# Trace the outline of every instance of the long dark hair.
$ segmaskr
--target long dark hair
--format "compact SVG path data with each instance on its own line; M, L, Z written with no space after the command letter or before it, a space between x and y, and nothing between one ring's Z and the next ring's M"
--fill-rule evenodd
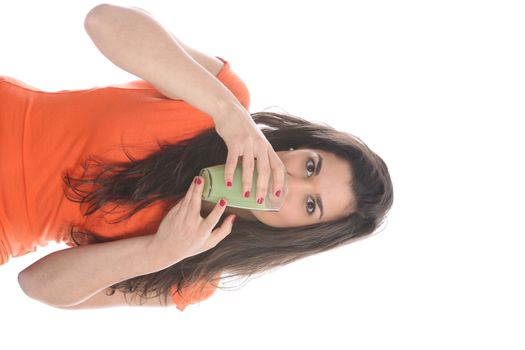
M358 138L348 133L338 131L327 125L311 122L293 115L266 111L251 114L253 119L276 151L287 150L291 147L320 149L334 154L350 162L353 173L352 191L358 200L356 210L349 216L335 221L293 228L275 228L256 221L244 220L238 217L231 233L215 247L198 255L187 258L163 270L117 283L107 289L110 296L117 289L124 293L137 293L142 300L163 295L165 305L170 294L170 288L174 285L179 293L183 288L203 281L222 289L218 284L221 279L216 277L248 277L289 263L307 256L347 244L372 233L382 224L393 202L393 189L391 179L385 162ZM115 164L94 164L102 170L93 178L74 179L66 175L63 181L76 195L65 194L69 200L89 205L84 215L91 215L109 202L130 205L132 210L118 222L122 221L156 201L163 201L173 205L184 196L192 180L203 167L226 163L227 148L224 142L214 129L208 129L192 138L175 144L159 144L160 150L142 159L134 159L127 153L130 162ZM77 245L108 241L94 232L77 231L73 225L70 230L71 240ZM92 185L93 191L82 191L81 186ZM156 232L143 232L150 235Z

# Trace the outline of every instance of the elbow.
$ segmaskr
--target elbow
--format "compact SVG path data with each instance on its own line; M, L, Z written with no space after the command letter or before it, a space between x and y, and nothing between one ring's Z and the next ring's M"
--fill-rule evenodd
M34 299L33 289L32 287L30 275L28 271L27 270L22 270L18 275L18 282L20 287L24 293L25 294L29 297L33 299Z
M19 272L18 277L18 282L20 287L24 293L30 298L38 301L53 307L60 308L66 308L68 305L62 305L56 300L52 300L41 295L42 291L37 290L35 286L35 282L34 282L30 272L26 269Z
M108 10L116 6L110 4L102 3L92 8L86 15L84 21L84 28L88 31L99 23L104 14L108 12Z

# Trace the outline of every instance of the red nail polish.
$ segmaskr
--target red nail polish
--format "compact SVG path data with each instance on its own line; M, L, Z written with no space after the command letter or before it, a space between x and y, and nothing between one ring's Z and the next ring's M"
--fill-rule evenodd
M250 191L246 191L244 194L245 199L246 198L249 198L250 194Z
M264 198L260 197L257 199L257 203L260 204L262 204L264 200Z
M223 207L224 207L226 203L222 198L219 203L220 206Z
M277 190L279 191L276 191L275 195L277 196L275 197L280 197L281 193L281 190Z
M195 182L195 184L199 185L203 182L202 181L199 177L197 177L194 182Z
M233 185L231 181L228 181L227 183L227 187L230 187L230 189Z

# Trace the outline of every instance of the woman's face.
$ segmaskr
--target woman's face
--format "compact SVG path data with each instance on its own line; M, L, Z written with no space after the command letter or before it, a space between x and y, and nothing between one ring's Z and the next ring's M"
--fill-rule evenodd
M294 227L326 222L348 216L354 211L355 203L355 198L351 188L351 183L353 178L350 163L330 152L316 149L299 149L297 150L276 152L285 166L288 191L281 209L277 212L261 211L254 210L249 212L258 220L267 225L274 227ZM322 202L322 219L320 202Z

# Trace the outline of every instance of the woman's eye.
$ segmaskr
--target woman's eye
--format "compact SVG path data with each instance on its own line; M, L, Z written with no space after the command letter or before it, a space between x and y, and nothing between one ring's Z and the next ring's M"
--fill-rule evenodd
M307 201L306 210L309 215L311 215L315 212L316 204L315 206L315 201L309 196ZM306 163L306 165L308 176L307 174L308 177L312 176L312 175L315 170L315 163L313 159L311 158L310 157Z
M308 200L307 199L307 204L306 208L307 208L306 210L309 215L312 215L315 211L316 206L315 205L315 201L312 200L310 196ZM312 210L309 210L310 209Z
M308 171L312 173L313 175L313 173L315 170L315 163L312 158L309 158L307 162L306 163L307 167L306 165L307 171ZM311 175L307 175L310 176L311 176Z

